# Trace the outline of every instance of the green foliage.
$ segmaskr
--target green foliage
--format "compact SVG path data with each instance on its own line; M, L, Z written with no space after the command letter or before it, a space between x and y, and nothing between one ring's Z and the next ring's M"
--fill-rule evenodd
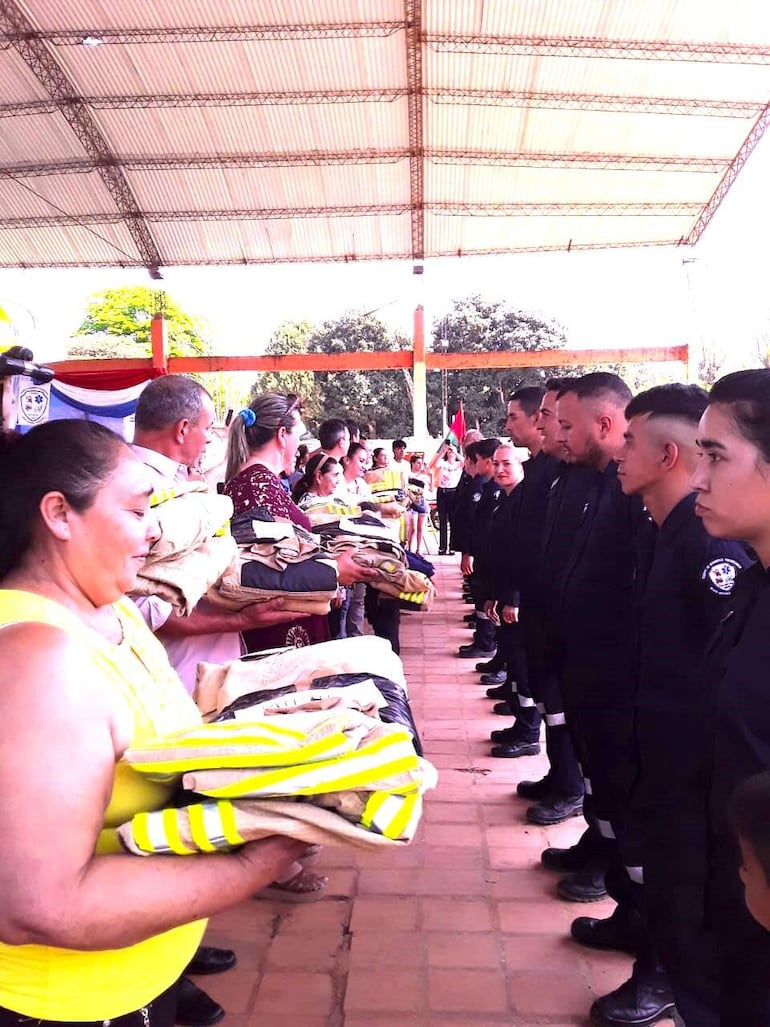
M311 417L316 410L318 397L313 371L287 371L273 372L258 373L251 387L250 400L262 393L273 392L285 394L294 393L303 399L303 411L306 418ZM313 328L309 322L285 322L274 332L265 349L265 353L269 355L301 354L308 352L308 338Z
M452 353L549 350L563 348L567 342L564 329L555 322L548 322L513 307L501 300L487 300L477 295L453 301L451 311L434 321L432 333L434 351ZM481 431L490 436L500 432L509 393L521 385L541 384L549 377L576 372L571 368L534 368L521 368L447 371L448 417L449 421L463 400L466 424L473 428L477 420ZM441 372L428 373L428 428L436 436L441 433Z
M411 376L401 368L390 371L372 371L319 372L315 374L315 385L317 390L315 426L326 417L337 416L357 420L370 436L384 438L412 433ZM409 340L391 332L378 318L358 312L348 312L335 321L329 321L311 331L308 340L308 352L331 354L349 352L393 351L411 346Z
M71 343L67 355L73 358L96 357L147 357L151 355L151 322L154 314L162 310L167 321L168 352L170 356L199 356L211 352L210 344L204 336L204 328L201 322L184 313L176 303L164 294L139 285L107 290L91 295L84 319L75 335L88 341Z

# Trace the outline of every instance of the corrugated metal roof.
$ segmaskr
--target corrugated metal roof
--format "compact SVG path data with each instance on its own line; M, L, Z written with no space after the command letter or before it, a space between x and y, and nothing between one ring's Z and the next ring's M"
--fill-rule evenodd
M168 0L82 0L77 5L51 0L0 0L0 266L145 265L424 258L447 254L692 242L702 231L770 120L770 6L739 0L726 4L655 0L640 4L585 0L377 0Z

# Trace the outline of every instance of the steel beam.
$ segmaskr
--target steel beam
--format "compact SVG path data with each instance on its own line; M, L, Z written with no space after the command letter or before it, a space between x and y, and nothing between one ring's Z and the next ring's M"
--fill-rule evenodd
M430 202L422 205L423 211L437 215L486 217L581 216L691 216L701 211L702 205L698 203L557 203L488 203ZM150 223L195 223L273 220L383 216L400 216L411 212L411 205L405 204L379 204L324 207L160 211L143 211L143 217ZM42 215L0 219L0 231L121 224L125 219L121 213L99 213Z
M731 156L660 155L592 153L504 152L424 149L425 160L436 164L521 167L551 167L560 169L660 171L699 173L712 173L722 171L730 164ZM247 153L210 156L197 154L153 157L128 155L116 159L116 165L128 171L218 170L301 166L393 164L410 158L409 148L391 150L321 151L266 153ZM0 165L0 179L18 179L94 172L99 165L93 160L65 160L60 162Z
M570 239L560 243L544 244L533 246L472 247L427 251L426 260L472 256L484 256L527 253L587 251L620 249L680 247L683 243L684 236L658 240L584 243ZM380 252L350 254L322 253L299 256L283 256L272 254L261 257L251 257L243 256L211 259L189 258L174 258L173 267L229 266L255 266L281 264L351 263L390 260L407 261L411 256L410 251L402 250L384 253ZM126 268L140 266L138 261L122 260L87 259L75 261L59 260L20 260L15 257L10 260L0 259L0 268L30 269L35 268L61 269L121 267Z
M344 38L373 38L390 36L404 28L403 21L384 21L262 25L177 27L157 28L92 28L76 30L47 30L34 32L34 38L60 46L84 45L86 40L98 41L98 45L178 44ZM19 35L10 35L10 42L19 42Z
M770 103L768 103L755 122L750 132L732 161L707 204L698 217L692 229L683 242L688 245L694 245L702 235L708 225L751 154L764 134L770 122Z
M161 257L137 202L122 172L115 164L115 156L87 107L77 95L76 89L42 40L34 38L35 27L12 0L0 0L0 29L4 34L16 36L14 47L49 95L89 156L98 162L98 173L110 194L137 248L141 263L146 266L152 276L157 276L162 262Z
M454 88L442 87L423 87L422 94L436 103L456 103L474 106L499 106L596 111L686 115L708 117L755 118L763 107L764 101L693 97L665 97L553 92L548 91ZM95 110L124 110L251 107L256 106L316 106L330 104L393 102L410 96L408 88L375 88L371 89L242 92L238 93L186 93L159 95L68 96L68 101L82 103ZM0 118L55 113L61 104L38 100L0 105Z
M408 95L408 120L412 261L423 262L425 255L424 241L425 235L424 198L424 133L423 114L424 92L421 29L422 0L404 0L404 10L406 26L406 60Z
M473 36L443 33L429 33L424 36L424 42L438 51L453 52L490 53L517 56L534 56L577 57L742 64L770 64L770 47L766 45L729 42L669 40L613 39L598 37L557 36L551 37L516 36Z
M208 373L224 371L300 371L381 370L412 367L414 354L412 350L364 351L356 353L324 354L319 353L252 356L226 356L172 357L168 359L168 372L173 373ZM688 359L688 346L679 346L582 350L560 349L534 351L526 350L476 353L426 354L427 369L483 369L505 367L545 367L579 365L681 361L686 363ZM49 364L58 374L121 368L152 368L152 359L104 360L81 359L53 362Z

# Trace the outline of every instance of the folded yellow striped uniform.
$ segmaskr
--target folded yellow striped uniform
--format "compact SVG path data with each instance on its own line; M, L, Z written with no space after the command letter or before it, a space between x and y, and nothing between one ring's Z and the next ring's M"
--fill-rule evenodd
M264 800L211 800L185 807L173 808L138 814L117 830L125 849L137 855L170 854L186 855L232 849L247 842L279 834L312 844L377 849L408 844L414 836L421 816L422 796L418 792L405 796L377 792L366 794L364 802L345 812L319 806L325 796L312 801ZM353 800L356 793L347 793Z
M296 713L291 716L291 727L286 717L279 720L229 721L218 723L206 723L184 732L158 739L140 749L128 749L123 758L138 772L163 780L194 770L232 768L281 767L327 760L350 753L375 729L387 726L355 710L343 708L319 713Z

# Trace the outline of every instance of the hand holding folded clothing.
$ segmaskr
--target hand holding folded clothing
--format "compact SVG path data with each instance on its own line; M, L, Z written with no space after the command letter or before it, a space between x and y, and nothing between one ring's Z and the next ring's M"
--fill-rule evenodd
M239 630L243 631L301 619L311 615L307 613L299 613L286 609L286 603L284 597L277 597L263 602L252 603L245 607L237 614L232 615L238 617Z
M334 555L337 564L339 585L349 585L358 582L374 582L379 576L376 569L363 566L355 560L352 551L344 550Z

